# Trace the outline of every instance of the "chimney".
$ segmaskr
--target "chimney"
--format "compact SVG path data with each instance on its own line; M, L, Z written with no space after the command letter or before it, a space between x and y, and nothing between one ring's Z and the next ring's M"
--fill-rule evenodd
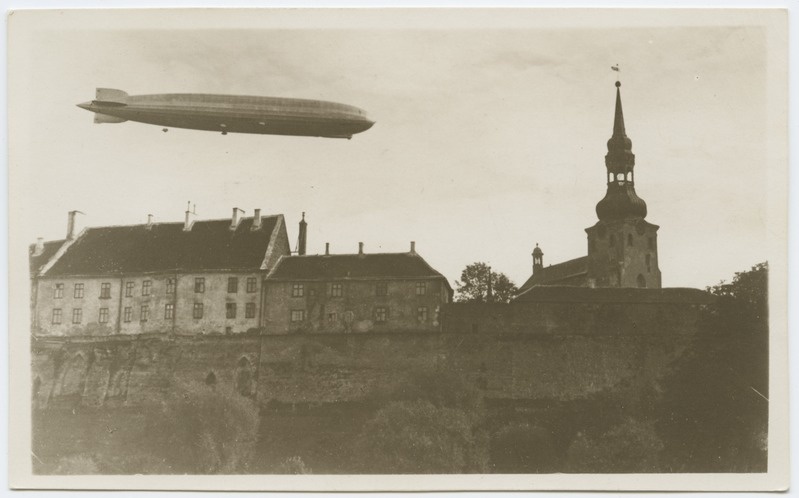
M154 217L152 214L148 214L147 216L147 220L146 229L149 230L152 228L153 224Z
M364 255L364 244L363 242L359 242L359 255L362 256Z
M251 227L252 230L256 230L261 228L262 219L261 218L261 212L260 208L255 208L257 209L254 209L253 221Z
M66 235L67 240L73 240L76 236L76 228L75 224L76 220L76 214L83 214L82 212L75 210L68 212L68 218L67 237Z
M410 244L410 254L414 255L416 254L415 247L415 241L411 241Z
M43 253L44 249L44 241L42 237L38 237L35 246L34 251L32 255L35 256L39 256Z
M305 222L305 212L303 212L301 222L300 220L299 225L298 250L297 248L298 255L306 255L307 230L307 222Z
M195 213L191 206L191 202L189 201L187 208L185 212L185 220L184 224L183 231L191 231L192 226L195 220Z
M244 212L242 209L235 207L232 210L232 217L231 221L230 230L236 230L240 221L241 218L239 214L241 211L242 215Z
M330 255L329 248L330 250L330 244L331 243L327 242L325 244L325 255L328 256Z

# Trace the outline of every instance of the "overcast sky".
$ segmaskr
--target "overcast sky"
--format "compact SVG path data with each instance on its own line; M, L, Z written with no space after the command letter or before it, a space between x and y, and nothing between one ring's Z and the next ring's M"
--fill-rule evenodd
M648 203L648 221L659 225L659 258L664 286L705 287L768 258L767 187L770 159L783 157L768 138L786 130L770 127L766 31L761 27L731 21L727 27L697 13L689 24L662 14L590 23L587 15L564 17L560 23L527 13L505 23L451 22L452 13L429 12L425 18L389 29L360 21L356 12L338 29L304 27L300 15L283 24L265 16L261 28L249 20L215 25L212 18L174 30L177 17L160 13L134 19L119 14L102 19L72 13L65 22L20 35L16 46L12 37L11 112L12 189L28 192L10 211L23 222L20 244L64 237L68 210L83 210L82 225L94 226L144 223L149 212L159 221L181 221L188 200L196 204L198 219L229 218L232 207L285 215L293 245L302 210L309 224L308 253L322 252L327 241L334 253L355 253L361 240L367 252L406 252L412 239L424 258L453 282L466 264L484 260L520 285L530 276L534 243L543 247L545 266L587 254L584 229L596 223L595 204L605 195L605 147L612 130L616 75L609 66L620 64L626 130L636 156L636 191ZM138 123L94 124L90 113L74 105L92 99L96 86L122 89L132 95L154 93L220 93L323 99L364 108L377 124L351 140L230 134L174 129L162 134L160 127Z

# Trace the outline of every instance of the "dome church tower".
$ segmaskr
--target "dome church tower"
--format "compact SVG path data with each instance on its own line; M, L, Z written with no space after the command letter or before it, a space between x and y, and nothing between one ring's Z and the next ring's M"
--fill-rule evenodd
M608 152L605 157L607 189L604 198L595 206L599 221L593 226L586 229L588 244L587 273L588 285L600 287L624 287L661 288L661 274L658 266L657 243L658 226L645 221L647 210L646 203L635 192L635 156L632 152L632 143L626 134L620 92L621 83L617 81L615 112L613 133L607 144Z

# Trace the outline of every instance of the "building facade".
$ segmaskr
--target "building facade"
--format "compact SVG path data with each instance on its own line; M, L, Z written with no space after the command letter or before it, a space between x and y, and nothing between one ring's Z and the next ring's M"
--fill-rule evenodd
M657 237L658 226L646 221L647 209L646 203L635 192L635 156L632 152L632 143L626 134L620 92L620 83L616 81L616 100L613 133L607 144L608 152L605 157L606 173L606 195L596 206L597 222L585 230L587 235L587 256L545 267L543 263L543 251L537 245L533 252L533 274L519 290L519 296L537 285L556 285L602 287L661 288L661 275L658 264Z
M348 332L434 332L440 330L440 306L452 300L453 291L446 278L430 266L415 250L415 246L412 242L410 252L404 253L365 254L361 243L358 254L329 254L329 245L325 255L282 256L265 280L266 290L264 330L267 334Z
M33 333L37 335L102 335L156 333L186 334L219 333L240 333L258 329L263 322L264 298L263 279L281 256L291 254L283 215L261 216L257 209L253 217L241 217L241 210L234 208L231 219L195 221L193 213L187 211L184 223L149 223L141 225L88 228L79 234L74 231L74 212L70 213L67 239L59 244L57 240L51 247L58 246L51 254L33 248L31 253Z

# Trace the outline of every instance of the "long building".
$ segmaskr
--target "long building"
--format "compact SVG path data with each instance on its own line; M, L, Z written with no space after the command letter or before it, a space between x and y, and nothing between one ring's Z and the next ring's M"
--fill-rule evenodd
M234 207L231 219L195 221L193 213L187 210L184 222L155 223L150 216L147 224L88 228L77 234L75 228L75 211L69 214L67 236L64 241L40 242L31 247L33 333L39 335L96 335L162 333L187 334L210 333L238 333L256 330L263 325L264 295L263 280L279 259L291 253L283 215L262 216L257 208L252 217L242 217L240 209Z

